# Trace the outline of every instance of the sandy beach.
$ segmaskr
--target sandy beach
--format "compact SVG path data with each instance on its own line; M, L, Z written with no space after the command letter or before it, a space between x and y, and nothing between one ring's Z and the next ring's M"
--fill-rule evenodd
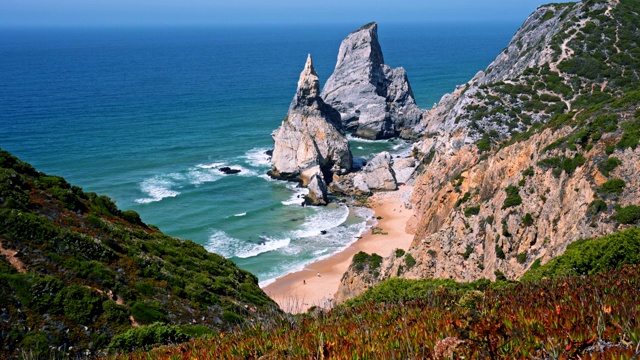
M304 270L286 275L262 289L277 302L284 311L292 313L306 312L309 307L316 306L325 307L329 304L337 290L341 279L348 268L354 255L361 251L371 254L376 253L384 257L388 256L394 249L400 248L407 250L414 236L405 232L405 226L413 211L405 207L413 187L403 184L397 191L374 194L369 200L369 205L375 212L374 216L379 218L377 226L388 235L373 235L370 229L363 234L361 238L344 251L328 258L308 265Z

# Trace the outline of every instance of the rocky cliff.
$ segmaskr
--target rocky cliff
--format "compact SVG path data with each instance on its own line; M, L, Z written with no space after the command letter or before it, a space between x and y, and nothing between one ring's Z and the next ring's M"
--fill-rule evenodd
M414 136L413 129L420 120L422 112L417 106L404 68L393 69L384 64L383 54L379 43L376 23L370 23L351 33L341 43L335 69L323 88L322 97L325 101L339 111L344 128L360 137L371 139L380 139L398 136L409 137Z
M640 92L640 55L637 51L640 34L637 21L640 5L633 1L600 1L541 6L523 25L506 48L487 69L443 98L424 118L417 130L426 136L414 146L414 155L419 164L412 201L416 215L406 226L416 234L410 250L401 256L391 254L383 260L376 277L364 277L352 268L346 274L340 291L343 297L350 297L383 279L391 277L416 278L435 277L469 281L481 278L507 277L515 280L528 269L563 253L568 244L578 239L604 235L640 222L640 182L637 176L640 164Z
M313 65L310 54L299 79L297 91L289 108L288 113L281 126L273 132L274 146L272 158L272 168L269 173L273 178L299 181L310 190L305 200L309 204L322 205L327 203L327 186L332 180L334 175L345 174L351 170L352 164L352 158L348 141L341 130L340 115L335 109L325 103L320 96L319 79Z

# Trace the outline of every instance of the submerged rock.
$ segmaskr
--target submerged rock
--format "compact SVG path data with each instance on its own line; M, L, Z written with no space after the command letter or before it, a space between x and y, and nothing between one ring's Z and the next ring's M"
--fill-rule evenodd
M288 113L281 126L271 134L274 140L274 148L271 161L272 165L269 175L277 179L299 181L310 190L305 199L306 204L323 205L327 203L327 185L332 179L333 175L347 174L352 169L352 157L347 139L341 130L340 115L335 109L325 103L320 96L319 79L312 63L310 54L299 79L297 92L292 101Z
M224 174L236 174L241 172L241 170L239 169L235 169L228 167L221 167L217 169Z
M413 92L407 78L406 71L402 68L391 68L385 64L377 33L377 24L373 22L364 26L348 35L341 44L335 69L323 88L322 98L340 112L343 126L346 130L354 132L356 136L369 139L379 139L400 136L407 138L414 136L412 128L421 120L422 112L415 103Z

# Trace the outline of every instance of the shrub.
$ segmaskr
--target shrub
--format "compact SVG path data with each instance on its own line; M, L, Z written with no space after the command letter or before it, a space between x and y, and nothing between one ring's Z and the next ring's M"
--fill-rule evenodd
M466 192L463 197L458 199L455 204L454 206L457 208L459 206L463 203L467 202L470 198L471 197L471 193L470 192Z
M527 258L527 254L526 252L524 253L520 253L516 255L517 262L521 264L524 264L526 262Z
M477 309L478 305L484 301L484 292L477 290L470 290L465 292L462 296L458 302L458 306L464 309L472 310Z
M622 164L621 160L615 157L609 157L604 161L600 163L598 167L600 171L603 175L608 177L610 172L614 170L617 167Z
M232 311L228 310L224 310L226 311L223 311L223 318L228 322L232 324L239 324L243 321L242 317Z
M465 216L467 217L478 214L480 210L480 206L470 206L472 207L467 207L464 212Z
M109 345L109 348L121 351L128 352L135 350L149 350L157 344L164 344L185 342L189 340L189 336L185 334L176 326L164 324L159 322L153 324L130 329L123 333L115 336Z
M400 258L401 257L405 254L405 250L399 248L395 250L395 254L396 258Z
M355 254L352 261L352 265L358 273L362 272L367 266L370 272L377 269L381 266L382 261L382 257L379 255L374 253L370 255L362 251L358 252L360 253Z
M522 203L522 199L520 195L519 194L519 188L514 186L508 186L505 190L507 194L507 197L504 202L502 208L503 210L507 208L519 205Z
M533 219L531 214L530 213L526 213L523 219L523 225L526 227L533 225L534 220Z
M505 254L502 247L498 245L495 246L496 257L500 259L505 259Z
M495 219L493 215L491 215L486 218L486 222L490 225L492 225L494 221L494 219Z
M640 206L631 205L622 208L618 208L616 214L612 218L622 224L632 224L637 223L640 219Z
M462 255L465 260L467 260L470 256L474 249L473 246L469 245L468 244L465 251Z
M407 253L405 259L405 261L406 269L409 270L416 264L416 261L413 256L409 253Z
M166 320L166 316L161 310L160 306L156 303L135 302L131 307L131 313L135 320L141 323L148 324L152 323Z
M598 192L605 194L620 194L623 192L626 185L625 181L621 179L615 178L617 179L612 179L605 182L598 190Z
M630 229L601 237L596 239L582 239L569 244L564 254L535 269L531 269L523 275L522 281L536 281L544 277L551 278L566 276L572 276L585 274L590 275L621 268L624 264L640 264L640 228L635 227Z
M597 200L592 201L589 206L587 211L587 215L592 216L607 210L607 206L606 202L600 199L595 199Z
M493 272L496 278L496 281L507 281L507 279L503 272L499 271L501 270L497 270Z

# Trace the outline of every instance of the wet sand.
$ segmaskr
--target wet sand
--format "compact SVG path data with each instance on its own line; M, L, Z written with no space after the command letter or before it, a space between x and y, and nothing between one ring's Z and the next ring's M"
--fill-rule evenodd
M341 278L348 268L354 255L361 251L371 254L376 253L384 257L390 255L393 250L399 248L407 250L413 239L413 235L405 232L406 224L412 214L412 210L406 209L405 204L412 190L412 186L402 185L397 191L374 194L369 200L369 206L375 213L374 217L380 217L376 226L388 235L373 235L371 229L364 233L361 238L345 250L326 259L308 265L304 270L292 273L282 277L262 289L279 304L284 311L292 313L299 313L306 312L311 306L329 307L338 288Z

